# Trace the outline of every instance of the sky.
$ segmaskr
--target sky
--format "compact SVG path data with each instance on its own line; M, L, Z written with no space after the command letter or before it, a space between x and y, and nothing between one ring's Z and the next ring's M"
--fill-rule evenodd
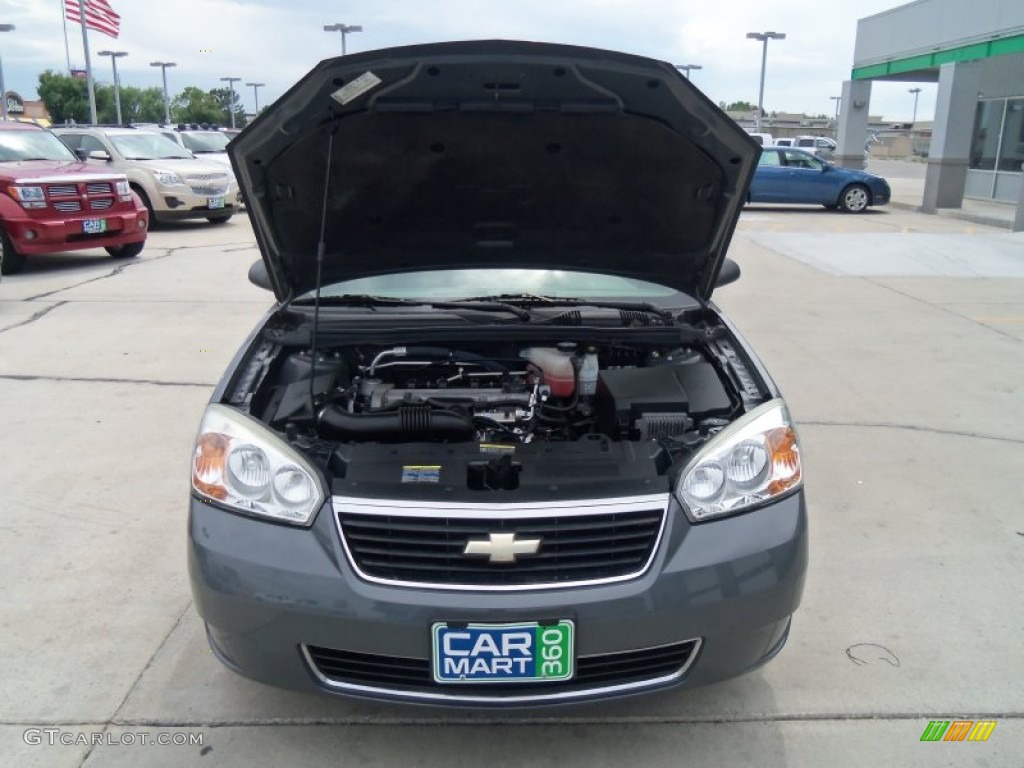
M334 0L108 0L123 19L118 39L89 31L94 77L100 82L112 82L110 58L95 56L103 49L128 51L117 63L122 85L161 86L160 69L148 66L151 61L175 61L178 67L168 70L168 88L172 95L190 84L205 89L223 86L220 77L235 77L247 112L253 109L253 91L244 82L265 82L258 94L261 107L274 100L319 61L340 54L340 33L322 31L325 23L359 24L364 31L347 35L348 52L447 40L506 38L566 43L619 50L681 64L699 64L703 69L692 72L692 81L716 102L757 101L762 43L746 39L746 32L771 30L787 33L786 40L769 42L764 104L767 110L833 115L843 79L850 78L857 19L903 4L897 0L858 0L849 3L820 0L384 0L356 3ZM0 34L0 51L6 88L35 99L39 73L45 70L68 71L60 0L0 0L0 23L14 23L17 30ZM890 122L909 121L914 108L913 83L874 83L870 111ZM67 26L71 64L84 67L81 28L69 22ZM936 85L921 83L917 120L933 117Z

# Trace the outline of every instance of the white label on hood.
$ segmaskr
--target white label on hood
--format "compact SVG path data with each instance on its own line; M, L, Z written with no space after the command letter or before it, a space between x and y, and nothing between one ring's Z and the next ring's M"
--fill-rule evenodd
M383 81L371 72L368 71L358 77L331 94L333 98L343 105L345 105L381 83Z

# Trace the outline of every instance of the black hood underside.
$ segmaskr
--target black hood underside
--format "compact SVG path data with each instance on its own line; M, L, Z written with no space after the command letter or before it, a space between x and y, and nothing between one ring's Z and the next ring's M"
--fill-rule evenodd
M534 43L485 41L429 45L369 52L322 62L230 144L230 152L278 299L289 300L316 287L318 243L324 240L322 284L403 271L487 267L589 271L632 277L669 286L702 300L708 299L742 204L759 150L746 134L667 63L607 51Z

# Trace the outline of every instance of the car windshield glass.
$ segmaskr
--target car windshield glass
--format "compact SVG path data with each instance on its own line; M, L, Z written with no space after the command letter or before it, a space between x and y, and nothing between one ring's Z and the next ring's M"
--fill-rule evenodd
M427 271L369 277L323 286L321 296L366 295L406 299L452 300L471 297L515 295L525 294L558 298L610 297L655 299L676 296L674 289L639 280L618 276L553 270L491 269L467 269ZM315 295L311 292L300 298L308 298Z
M214 131L183 133L181 134L185 147L194 152L200 152L225 151L230 138L219 132Z
M108 137L116 148L126 159L171 159L176 158L187 159L189 156L184 149L165 137L157 134L140 134L133 134L113 135Z
M72 161L76 159L75 154L55 136L47 131L41 130L2 130L0 134L0 162L6 162L28 160L43 160Z

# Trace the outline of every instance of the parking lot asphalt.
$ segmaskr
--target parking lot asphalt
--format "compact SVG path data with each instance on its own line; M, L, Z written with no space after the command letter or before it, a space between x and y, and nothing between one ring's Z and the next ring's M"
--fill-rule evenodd
M235 676L212 657L190 599L184 562L189 453L198 421L215 381L272 298L246 281L246 270L258 253L245 215L219 227L185 224L154 232L141 257L120 263L95 252L31 259L24 273L0 281L0 580L4 585L0 622L0 766L399 766L950 765L1024 766L1024 599L1024 516L1020 503L1024 445L1024 235L912 212L884 209L853 217L819 209L752 206L744 212L731 249L744 277L715 295L773 372L801 429L811 521L811 559L805 595L785 651L762 670L720 685L600 704L518 712L433 710L300 695L263 687ZM930 720L995 720L997 725L986 743L919 741ZM146 745L191 733L203 743Z

